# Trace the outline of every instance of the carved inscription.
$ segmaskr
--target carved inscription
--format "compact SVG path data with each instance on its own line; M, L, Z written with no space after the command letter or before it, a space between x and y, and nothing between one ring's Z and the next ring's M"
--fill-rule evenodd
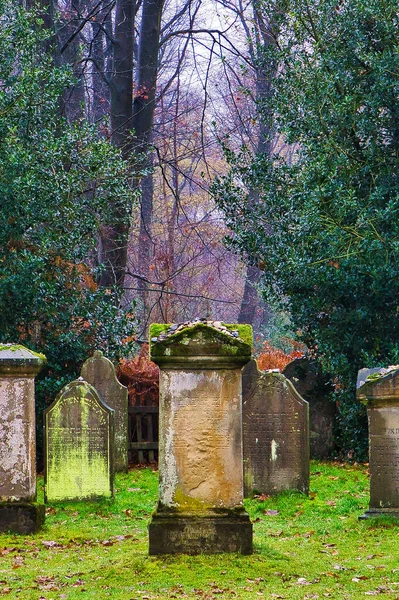
M168 478L161 476L160 499L164 504L173 506L184 503L191 508L203 506L231 507L242 503L242 456L241 433L241 382L240 371L222 370L215 371L169 371L161 373L161 387L163 402L161 413L161 429L165 434L165 442L160 437L160 470L167 473Z
M77 381L70 384L63 389L53 404L45 413L46 463L46 497L49 502L54 501L92 498L112 495L112 425L113 411L102 402L94 388L85 382Z
M252 491L273 494L288 489L296 489L307 493L309 482L309 453L308 408L307 402L300 397L285 377L278 373L268 372L259 372L254 361L244 368L243 413L244 481L244 493L249 496Z
M375 508L399 508L399 408L391 407L393 408L379 408L369 409L370 461L370 507Z

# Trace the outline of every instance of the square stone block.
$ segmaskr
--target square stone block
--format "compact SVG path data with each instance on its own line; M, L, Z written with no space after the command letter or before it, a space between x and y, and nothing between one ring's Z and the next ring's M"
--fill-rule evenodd
M168 511L164 513L160 512L154 515L149 526L149 554L154 555L183 553L193 555L197 554L238 553L245 555L252 554L252 524L248 516L243 510L241 514L215 514L205 515L174 514Z
M35 503L11 502L7 503L0 503L0 533L10 533L27 534L34 533L40 530L45 520L45 506L41 504Z

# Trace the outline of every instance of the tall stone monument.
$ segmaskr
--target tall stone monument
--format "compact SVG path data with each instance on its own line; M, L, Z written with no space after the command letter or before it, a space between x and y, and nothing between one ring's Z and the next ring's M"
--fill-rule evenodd
M35 420L34 379L46 362L46 358L18 345L0 345L0 532L10 532L23 534L37 531L44 522L45 514L44 505L36 504L36 443Z
M366 405L367 409L369 429L369 459L370 481L370 501L369 508L361 518L365 518L383 515L391 515L399 518L399 366L382 369L360 370L358 379L357 398Z
M295 359L285 366L283 373L291 382L301 397L309 403L309 427L310 449L310 458L319 460L331 457L335 449L334 432L335 419L337 411L335 402L330 400L329 395L333 390L331 377L322 372L317 362L306 357L301 357Z
M126 472L128 468L128 389L117 380L114 366L110 360L103 356L102 351L95 351L93 356L84 363L81 370L81 377L95 388L104 402L114 410L115 444L115 450L114 463L115 471L122 471Z
M251 358L252 329L248 325L225 325L203 319L179 325L152 325L150 331L150 359L160 366L159 503L149 528L149 554L239 552L247 555L252 552L252 526L243 505L241 390L241 369Z
M82 500L113 496L113 410L102 401L94 387L82 380L76 380L64 387L50 407L45 410L45 502L54 502L68 500Z
M298 490L306 494L309 490L309 431L308 404L297 392L289 380L279 372L267 371L262 372L258 371L256 360L252 360L243 370L243 436L244 458L244 493L246 497L254 493L275 494L284 490Z

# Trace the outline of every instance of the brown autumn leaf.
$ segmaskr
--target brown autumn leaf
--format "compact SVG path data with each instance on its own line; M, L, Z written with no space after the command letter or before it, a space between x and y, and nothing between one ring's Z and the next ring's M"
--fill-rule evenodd
M265 511L264 510L264 514L270 516L275 516L279 514L279 510L269 509Z
M302 577L301 577L297 580L296 584L301 585L311 585L311 582L307 581L306 578Z
M12 552L17 551L17 548L13 547L9 548L4 548L0 550L0 556L4 556Z
M44 576L39 576L36 578L36 582L40 584L44 584L47 583L52 582L55 580L55 576L46 576L42 575Z
M331 506L336 507L336 501L332 500L328 500L327 502L326 500L326 505L327 505Z
M22 567L24 564L23 557L21 556L15 556L13 559L13 563L12 568L15 569Z
M42 544L47 548L63 547L62 546L62 545L55 541L49 540L51 541L46 541L42 540Z

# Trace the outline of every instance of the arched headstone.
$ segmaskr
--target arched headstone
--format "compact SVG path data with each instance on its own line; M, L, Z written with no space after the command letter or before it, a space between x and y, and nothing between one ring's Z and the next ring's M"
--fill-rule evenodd
M76 380L64 387L50 407L46 409L44 414L45 426L45 502L89 499L113 496L113 410L104 403L93 386L82 380Z
M115 450L114 463L115 471L127 471L128 465L128 389L117 380L114 366L110 360L103 356L102 351L95 351L93 356L84 363L81 370L81 377L95 388L104 402L114 410L115 444Z
M252 360L243 370L243 442L244 464L244 493L247 497L253 492L268 494L275 494L284 490L298 490L307 494L309 489L309 441L308 404L296 391L290 381L279 372L258 370L256 361Z

